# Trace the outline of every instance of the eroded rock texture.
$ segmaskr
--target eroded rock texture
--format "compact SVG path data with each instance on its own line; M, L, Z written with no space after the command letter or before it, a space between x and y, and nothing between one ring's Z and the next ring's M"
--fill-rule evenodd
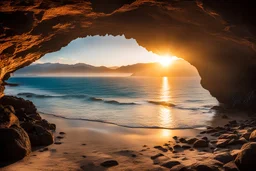
M124 34L128 38L135 38L139 44L149 50L159 54L171 53L188 61L197 68L202 78L201 85L222 103L232 106L249 107L255 106L256 99L254 92L256 87L255 48L255 32L256 20L254 20L255 12L251 1L236 1L228 0L224 1L198 0L191 1L175 0L110 0L108 1L100 0L0 0L0 40L1 44L0 49L0 80L7 79L12 72L33 62L47 53L55 51L66 45L75 38L91 35L103 35L107 34L118 35ZM0 87L0 92L3 92L3 87Z

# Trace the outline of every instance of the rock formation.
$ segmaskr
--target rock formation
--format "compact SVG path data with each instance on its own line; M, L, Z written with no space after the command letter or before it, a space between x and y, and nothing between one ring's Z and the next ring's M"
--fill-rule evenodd
M82 0L1 0L0 3L0 81L6 80L10 75L14 71L30 64L47 53L56 51L78 37L85 37L91 35L103 35L107 34L116 35L124 34L128 38L134 38L142 46L153 52L160 54L170 53L174 55L185 59L197 68L202 79L200 84L222 103L234 107L250 107L255 106L255 98L254 91L256 86L255 61L255 28L256 24L254 18L255 10L249 1L227 1L219 2L204 0L187 1L167 0L113 0L109 1L97 0L90 1ZM2 96L4 87L0 85L0 96Z
M5 161L9 162L18 160L23 158L28 155L31 151L31 147L44 146L49 145L53 143L53 136L51 131L54 131L56 128L55 124L48 123L46 120L42 119L38 113L36 108L32 102L23 99L10 96L5 96L0 99L0 153L0 165L2 164L1 162Z

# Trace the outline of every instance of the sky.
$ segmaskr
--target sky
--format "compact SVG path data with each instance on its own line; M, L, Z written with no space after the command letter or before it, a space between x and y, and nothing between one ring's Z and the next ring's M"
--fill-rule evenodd
M138 63L142 63L155 62L159 61L159 56L151 52L149 52L144 48L138 45L135 39L125 39L124 35L120 36L113 36L108 35L104 36L89 36L85 38L78 38L69 43L66 47L64 47L59 51L47 54L35 63L60 63L67 64L84 63L96 66L105 66L109 67L127 65Z

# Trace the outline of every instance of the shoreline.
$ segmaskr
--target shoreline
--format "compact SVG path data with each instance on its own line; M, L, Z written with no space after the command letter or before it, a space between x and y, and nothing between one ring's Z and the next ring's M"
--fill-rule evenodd
M41 114L42 118L47 120L56 124L57 128L54 134L56 142L62 142L62 144L55 144L48 146L48 150L43 152L39 152L46 147L43 147L34 151L27 157L22 160L3 168L3 171L16 171L19 167L19 171L36 170L61 170L67 168L70 170L105 170L104 167L100 166L100 163L108 159L113 159L118 161L119 165L115 167L110 168L110 170L119 170L132 168L132 170L145 170L150 167L159 168L159 165L154 165L150 157L159 153L159 151L153 147L157 145L161 146L166 143L173 141L172 137L177 135L190 137L191 136L195 136L201 131L192 129L180 130L154 129L135 128L126 128L114 125L98 123L97 122L73 120L66 120L62 118ZM65 132L64 138L60 140L56 138L59 134L59 132ZM172 155L172 152L166 152L166 154ZM132 163L137 160L137 164ZM54 163L54 165L49 165L49 163ZM131 157L135 155L138 157ZM68 163L63 163L64 161Z
M4 171L16 171L19 167L19 171L50 170L56 171L65 170L77 170L81 171L86 170L98 171L107 170L149 170L154 171L159 170L161 171L173 169L172 165L168 165L174 162L176 166L185 167L197 167L197 164L203 164L212 167L223 167L224 163L215 160L216 156L228 153L233 158L238 154L239 150L244 142L230 146L224 146L220 148L215 146L219 138L224 134L231 134L233 127L235 128L242 124L235 122L235 125L226 127L231 130L231 132L220 126L215 128L211 127L204 129L178 129L172 130L168 129L140 128L128 128L106 123L81 120L71 120L45 114L41 114L41 117L57 125L57 129L54 133L55 143L46 147L41 147L34 149L30 155L19 161L1 169ZM187 144L192 139L198 139L195 141L205 141L209 145L196 147L195 144ZM101 166L106 161L118 162L118 165L108 166ZM233 123L235 121L225 120L229 123ZM242 128L241 132L246 131L246 129ZM217 136L213 135L219 132Z

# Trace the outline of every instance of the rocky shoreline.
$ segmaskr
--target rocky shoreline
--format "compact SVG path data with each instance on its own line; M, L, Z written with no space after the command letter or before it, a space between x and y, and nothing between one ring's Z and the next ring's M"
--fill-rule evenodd
M50 145L54 142L53 133L56 128L55 124L50 123L46 120L42 119L33 103L30 101L19 98L12 96L3 96L0 100L0 152L1 150L0 159L0 164L3 165L10 162L14 162L23 158L30 154L33 148Z
M142 150L138 151L122 150L122 154L131 156L131 160L135 160L143 156L151 160L154 166L158 166L163 170L167 169L174 171L252 171L256 170L256 117L250 115L249 119L241 121L232 120L227 124L223 126L213 127L208 127L192 137L191 135L181 136L177 134L168 141L163 144L155 144L152 149L149 145L143 145ZM0 138L0 167L5 166L21 159L29 155L34 150L39 150L39 152L46 152L53 147L44 147L54 143L53 133L55 132L56 128L55 124L50 123L46 120L42 119L33 103L24 99L11 96L4 96L0 101L0 136L5 138ZM124 164L118 158L104 161L99 165L103 168L114 168ZM63 132L56 136L57 140L61 139L66 140L66 136L61 135ZM90 160L89 156L83 155L83 159ZM83 165L80 169L91 167L91 165L87 166ZM56 145L63 144L56 141ZM89 146L84 143L80 146Z
M175 154L182 153L184 154L184 150L196 151L196 155L200 155L205 156L205 160L195 162L189 165L185 165L177 159L181 157L172 157L174 159L161 164L161 166L171 169L171 171L217 171L221 170L228 171L252 171L256 170L256 118L250 118L250 119L242 121L237 122L236 120L231 121L223 127L209 127L205 130L200 132L200 134L195 137L191 138L180 137L176 136L173 137L175 144L170 141L162 146L156 146L154 147L162 152L151 157L151 159L155 162L161 157L163 157L165 152L170 151ZM189 158L185 158L181 160L189 160Z

